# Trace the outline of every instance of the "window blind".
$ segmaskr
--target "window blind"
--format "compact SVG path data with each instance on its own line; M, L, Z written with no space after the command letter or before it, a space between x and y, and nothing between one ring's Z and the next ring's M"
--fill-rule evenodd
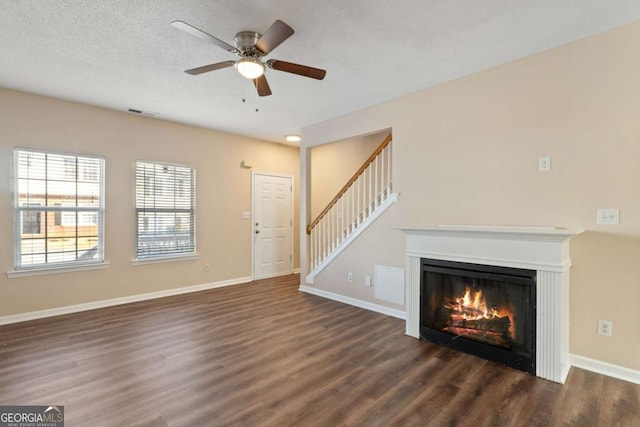
M15 259L16 269L42 268L63 264L90 263L103 262L103 232L104 192L103 181L104 159L101 158L17 149L14 151L15 171Z
M136 259L142 259L176 256L195 253L195 171L188 166L146 161L137 161L136 166L136 200L137 222L137 242Z

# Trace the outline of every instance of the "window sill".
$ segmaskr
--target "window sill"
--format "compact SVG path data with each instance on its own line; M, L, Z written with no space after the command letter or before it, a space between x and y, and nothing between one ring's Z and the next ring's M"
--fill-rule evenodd
M6 273L8 278L27 277L27 276L46 275L60 273L79 271L83 271L100 269L104 269L110 266L110 262L100 262L102 263L86 264L69 266L69 265L54 267L47 267L9 271Z
M197 253L192 254L183 255L175 256L170 256L149 258L135 259L131 261L131 265L135 266L137 265L152 264L156 263L173 262L181 261L198 260L201 256Z

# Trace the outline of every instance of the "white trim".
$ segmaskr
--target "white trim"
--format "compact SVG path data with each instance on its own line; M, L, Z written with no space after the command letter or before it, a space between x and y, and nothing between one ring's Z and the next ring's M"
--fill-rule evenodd
M68 265L56 267L49 266L40 268L7 271L6 274L8 278L14 278L31 276L52 274L69 272L80 271L103 269L110 267L110 262L102 262L100 263L94 263L74 265Z
M561 367L561 370L559 382L562 384L565 384L567 378L572 366L571 363L563 363Z
M421 251L407 251L405 255L414 257L453 261L467 263L503 266L507 267L534 270L543 270L557 272L566 272L571 266L571 261L567 260L560 264L543 263L539 262L516 261L508 260L501 258L473 256L457 256L444 253Z
M404 320L406 320L406 312L401 310L395 309L377 304L372 303L358 299L311 287L301 284L299 288L300 291L322 297L357 307L372 311L393 317Z
M256 171L252 170L252 175L266 175L270 176L286 178L291 178L293 181L294 176L289 174L283 174L270 172L262 171Z
M635 370L597 360L574 354L570 354L570 359L571 365L583 369L626 381L637 384L640 384L640 370Z
M293 274L300 274L301 270L300 268L294 268L293 270Z
M454 237L479 238L496 238L502 240L510 239L515 240L540 241L556 241L560 242L566 239L582 233L584 229L567 229L548 226L504 226L482 225L439 225L434 227L429 226L425 227L416 226L400 227L394 227L407 233Z
M393 204L398 201L398 193L391 193L386 200L375 209L373 213L362 222L351 235L346 238L341 244L312 271L305 278L307 284L314 284L314 278L322 271L343 251L366 229Z
M421 271L420 265L421 261L420 257L408 256L406 258L405 281L405 308L407 315L405 334L420 340L420 323L413 320L415 313L420 313L420 299L413 296L420 295Z
M172 262L180 261L197 260L201 257L199 253L193 253L195 254L179 255L170 256L162 257L155 257L138 259L134 259L129 262L134 266L138 265L151 264L157 263Z
M256 280L282 275L295 273L293 266L294 236L294 191L295 181L293 175L256 171L252 170L251 173L251 277ZM291 225L290 229L291 239L290 245L291 251L290 257L289 272L285 273L279 273L273 276L256 277L255 270L255 206L254 202L255 194L255 176L257 175L270 176L283 178L287 178L291 180L291 188L290 211Z
M255 197L255 171L251 170L251 193L250 197L251 209L251 225L250 229L251 253L251 276L255 281L255 205L254 201Z
M39 319L85 311L154 299L184 294L228 286L251 282L251 277L241 277L239 278L185 287L123 297L61 307L0 317L0 325L9 324Z

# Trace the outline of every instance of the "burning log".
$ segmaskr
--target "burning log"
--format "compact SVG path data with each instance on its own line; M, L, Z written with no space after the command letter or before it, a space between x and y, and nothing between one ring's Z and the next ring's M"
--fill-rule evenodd
M483 318L475 320L469 320L462 318L454 318L450 318L449 326L458 328L471 329L483 332L492 332L504 335L508 335L511 324L510 320L508 316L492 318L489 319Z
M481 331L473 329L450 327L445 327L443 330L459 337L464 337L497 346L509 349L511 348L510 340L502 334L491 332Z
M496 306L487 304L486 300L481 291L472 291L470 287L466 287L464 295L459 297L447 298L445 302L437 311L436 316L437 320L436 325L441 330L456 335L473 339L494 345L509 348L513 339L511 313L500 309Z

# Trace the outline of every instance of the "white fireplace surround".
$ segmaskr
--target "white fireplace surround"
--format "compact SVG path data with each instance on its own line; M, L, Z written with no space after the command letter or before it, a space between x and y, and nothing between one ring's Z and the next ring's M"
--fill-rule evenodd
M571 263L569 253L569 239L583 231L544 227L450 226L430 227L399 227L406 235L406 334L419 339L420 259L425 258L536 270L536 376L564 384L570 368L569 357L569 270Z

